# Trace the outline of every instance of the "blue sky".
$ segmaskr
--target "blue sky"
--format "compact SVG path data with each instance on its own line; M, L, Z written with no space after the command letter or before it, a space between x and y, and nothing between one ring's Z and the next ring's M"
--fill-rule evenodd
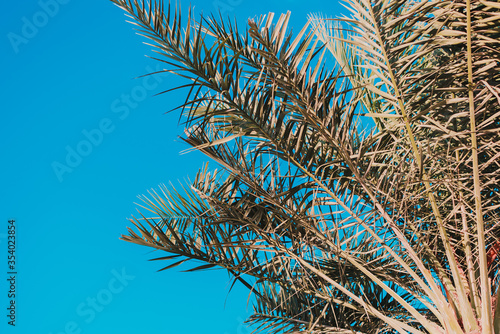
M136 35L121 10L106 0L25 0L6 2L0 14L0 72L1 148L0 263L0 333L74 334L79 333L172 333L245 334L250 332L241 324L252 310L247 304L247 290L238 284L228 296L229 278L222 270L193 273L180 273L193 265L155 272L167 264L146 261L161 254L118 240L128 225L126 218L135 213L137 197L162 183L177 183L193 176L206 159L199 153L179 154L188 147L177 138L183 129L178 123L179 113L163 114L183 102L184 95L174 93L151 97L158 92L186 82L171 74L145 79L133 79L157 68L158 63L143 56L152 53L142 37ZM305 24L308 13L339 15L342 7L336 2L318 1L209 0L192 2L197 12L211 13L220 9L244 26L247 19L272 11L277 14L292 11L291 25L297 32ZM17 221L16 327L7 325L7 222L10 218ZM181 1L186 10L190 1Z

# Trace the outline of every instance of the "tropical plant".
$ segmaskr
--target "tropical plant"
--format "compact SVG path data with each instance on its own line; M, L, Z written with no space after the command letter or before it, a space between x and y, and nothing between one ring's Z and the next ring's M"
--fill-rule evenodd
M193 259L205 263L191 270L201 270L217 266L230 272L236 281L243 283L254 297L254 314L247 320L260 331L326 333L500 333L499 263L500 151L500 3L492 1L449 0L346 0L345 4L352 16L336 20L315 16L295 37L288 29L290 12L275 19L272 13L257 20L250 20L244 30L223 17L185 15L158 2L111 0L129 14L140 33L151 40L167 70L188 79L188 93L181 107L186 126L185 141L217 163L218 169L201 168L191 184L181 190L163 186L143 198L143 208L152 213L130 220L135 226L123 240L165 251L169 254L156 260L174 260L164 270ZM328 70L330 51L336 64Z

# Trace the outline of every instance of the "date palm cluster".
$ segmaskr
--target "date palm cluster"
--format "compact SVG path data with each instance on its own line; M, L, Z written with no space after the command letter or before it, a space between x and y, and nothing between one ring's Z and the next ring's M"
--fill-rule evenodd
M316 333L500 334L499 261L500 233L500 3L493 0L344 0L349 16L336 19L316 15L295 35L288 26L291 13L250 20L244 28L224 17L187 15L160 1L111 0L126 11L139 32L149 40L165 70L187 79L184 86L165 89L184 89L187 98L180 108L185 126L184 141L210 158L216 167L203 166L191 182L179 189L163 186L142 197L141 216L130 219L134 227L121 239L167 252L157 260L170 260L164 270L188 261L203 262L192 270L223 268L250 290L255 312L248 320L259 333Z

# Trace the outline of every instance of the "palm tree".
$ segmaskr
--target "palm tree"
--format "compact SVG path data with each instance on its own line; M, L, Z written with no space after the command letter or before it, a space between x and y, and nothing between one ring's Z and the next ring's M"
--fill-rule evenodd
M254 314L247 320L261 331L293 333L481 333L500 334L498 237L500 168L500 3L491 1L345 0L352 17L335 20L314 15L295 37L288 29L290 12L275 19L272 13L252 21L243 30L229 20L208 15L196 21L190 11L186 17L159 2L112 0L132 18L140 33L152 41L160 60L173 72L188 80L186 100L180 107L186 124L185 141L211 158L219 168L202 167L192 182L181 190L163 186L143 197L145 214L130 220L135 226L121 239L167 252L160 260L174 260L164 270L193 259L204 262L192 271L218 267L228 270L255 297ZM329 69L328 52L332 54L336 65Z

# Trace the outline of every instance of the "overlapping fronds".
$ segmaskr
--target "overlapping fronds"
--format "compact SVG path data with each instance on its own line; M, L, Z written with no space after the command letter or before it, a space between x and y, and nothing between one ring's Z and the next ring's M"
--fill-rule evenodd
M173 260L165 269L192 259L203 262L191 270L224 267L255 296L255 313L249 320L260 332L281 333L479 333L500 334L500 309L497 305L499 233L500 135L500 6L497 2L461 0L456 1L348 0L344 3L351 16L337 20L315 15L298 34L292 35L288 26L290 12L275 18L272 13L257 20L250 20L242 31L237 24L213 16L196 19L190 11L186 16L159 1L111 0L126 11L140 33L150 40L166 70L187 78L185 102L180 107L186 126L185 141L211 158L219 167L218 171L202 168L192 183L180 192L168 186L143 198L143 208L153 213L132 219L135 227L122 239L168 252L161 260ZM328 70L325 59L333 55L336 66ZM362 129L366 124L375 124L369 132Z

